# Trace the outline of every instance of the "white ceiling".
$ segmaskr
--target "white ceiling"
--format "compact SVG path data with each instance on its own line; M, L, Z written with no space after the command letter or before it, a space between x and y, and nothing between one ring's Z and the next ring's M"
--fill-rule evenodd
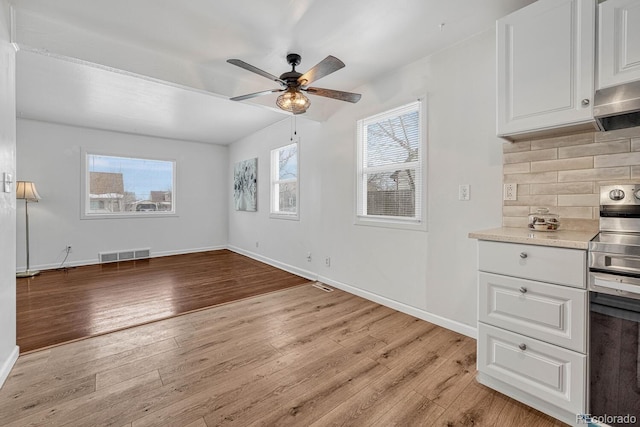
M276 94L241 102L228 101L228 97L277 88L278 84L225 62L230 58L237 58L276 75L290 70L285 58L287 53L295 52L303 56L298 71L304 72L330 54L345 61L346 67L318 81L314 86L356 92L359 87L406 64L427 56L493 26L496 19L533 2L529 0L238 0L231 1L207 0L173 1L169 0L9 0L14 9L14 40L20 48L17 57L17 105L19 117L209 143L228 144L289 116L274 107ZM313 120L325 120L338 108L349 104L311 95L312 105L304 117Z

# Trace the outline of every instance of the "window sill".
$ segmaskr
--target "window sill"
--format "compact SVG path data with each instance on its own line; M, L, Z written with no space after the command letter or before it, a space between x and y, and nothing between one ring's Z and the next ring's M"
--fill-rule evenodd
M174 212L150 213L123 214L81 214L81 220L109 219L126 219L149 218L157 218L178 217L178 214Z
M375 218L371 217L357 216L355 219L354 224L360 226L366 226L386 228L401 229L412 231L427 231L427 225L425 220L420 221L407 219L407 220L392 218Z
M295 221L299 221L299 215L297 214L286 214L270 213L270 218L273 219L278 219Z

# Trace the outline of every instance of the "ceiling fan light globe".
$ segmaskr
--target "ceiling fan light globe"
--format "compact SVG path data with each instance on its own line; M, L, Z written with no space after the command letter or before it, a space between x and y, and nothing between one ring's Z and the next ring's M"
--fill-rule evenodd
M301 114L305 112L309 108L310 104L310 100L303 94L301 92L294 89L289 89L278 97L276 103L278 107L286 111L292 112L294 114Z

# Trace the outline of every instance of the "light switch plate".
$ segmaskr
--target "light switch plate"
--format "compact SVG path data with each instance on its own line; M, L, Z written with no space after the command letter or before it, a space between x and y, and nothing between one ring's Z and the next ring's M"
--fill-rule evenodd
M6 173L3 173L3 192L7 193L11 193L11 186L13 182L13 178L12 174L8 173L4 172Z

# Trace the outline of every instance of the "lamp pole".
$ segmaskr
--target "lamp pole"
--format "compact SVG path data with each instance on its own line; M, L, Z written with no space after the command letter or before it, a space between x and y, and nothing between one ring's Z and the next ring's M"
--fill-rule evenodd
M16 277L21 278L32 277L41 273L37 270L30 270L30 246L29 216L28 209L29 201L38 201L40 197L32 182L18 181L17 184L16 193L17 199L25 199L25 226L26 248L26 271L16 273Z
M29 219L28 206L29 202L25 198L25 207L26 229L26 272L27 274L30 270L30 253L29 244L30 240L29 233Z
M29 202L28 199L25 199L25 217L26 251L26 270L23 272L18 272L15 277L21 278L32 277L40 274L40 271L34 270L36 271L30 271L30 257L29 240L30 242L29 233L29 221L28 206Z

